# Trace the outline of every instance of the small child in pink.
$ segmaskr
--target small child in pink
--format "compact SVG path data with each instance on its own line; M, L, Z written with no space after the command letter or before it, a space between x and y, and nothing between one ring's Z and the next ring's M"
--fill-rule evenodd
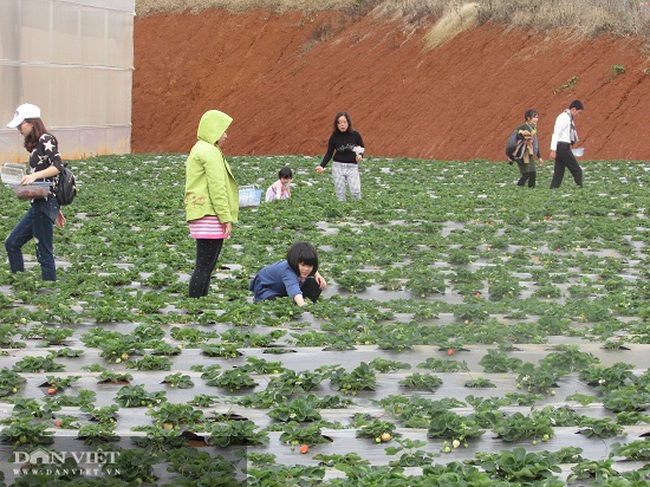
M268 188L266 194L265 201L270 202L276 200L285 200L291 197L290 185L292 180L293 174L292 169L285 167L279 171L279 179Z

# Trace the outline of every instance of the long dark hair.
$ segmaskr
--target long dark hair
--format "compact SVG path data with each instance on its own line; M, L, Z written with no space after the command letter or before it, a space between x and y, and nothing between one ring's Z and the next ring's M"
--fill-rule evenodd
M24 148L30 153L36 148L39 142L40 137L45 133L49 133L46 128L41 118L28 118L23 121L30 123L33 127L32 131L25 137L24 142Z
M336 114L333 125L333 134L339 133L340 132L338 128L338 121L341 116L345 117L348 123L348 127L346 131L348 133L352 133L353 131L352 124L350 116L347 112L343 111Z
M292 245L287 254L287 261L292 270L298 275L300 275L299 265L300 263L313 266L313 269L310 275L313 276L318 269L319 262L317 252L314 246L308 242L297 242Z

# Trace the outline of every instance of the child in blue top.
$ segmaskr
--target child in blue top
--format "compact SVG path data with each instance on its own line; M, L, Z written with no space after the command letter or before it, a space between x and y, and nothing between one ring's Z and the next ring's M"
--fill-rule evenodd
M325 280L318 272L318 257L315 247L307 242L296 242L288 251L286 260L276 262L260 270L250 284L249 290L253 292L255 302L287 296L291 297L298 306L306 306L305 296L313 302L317 301L322 291L327 285Z

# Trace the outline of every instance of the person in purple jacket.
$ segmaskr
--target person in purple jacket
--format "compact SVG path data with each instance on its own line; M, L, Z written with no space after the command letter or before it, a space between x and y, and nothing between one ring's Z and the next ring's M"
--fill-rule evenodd
M249 288L254 294L254 301L258 302L285 296L290 296L298 306L304 306L308 303L304 299L308 298L315 303L327 285L325 280L318 272L318 257L315 247L309 242L296 242L288 251L286 260L279 261L260 270L250 284Z

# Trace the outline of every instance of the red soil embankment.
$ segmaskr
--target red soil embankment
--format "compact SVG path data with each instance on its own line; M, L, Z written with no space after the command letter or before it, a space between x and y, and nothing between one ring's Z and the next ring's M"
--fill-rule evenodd
M431 51L423 40L433 23L425 20L417 24L374 16L354 17L341 12L275 14L260 10L237 14L215 9L196 14L153 15L135 19L135 67L133 87L132 152L188 152L194 142L198 120L205 110L217 108L233 116L226 152L233 155L323 154L336 111L349 110L355 127L362 135L370 155L448 160L480 158L502 161L504 144L511 130L522 121L525 110L534 107L540 111L539 135L544 158L548 157L550 138L555 117L576 97L587 107L576 122L587 159L613 159L650 160L650 139L646 132L650 122L650 59L642 54L640 41L603 36L595 39L577 40L558 32L534 35L487 24L461 34ZM614 77L612 66L624 66L625 72ZM578 77L572 89L562 88L571 77Z

